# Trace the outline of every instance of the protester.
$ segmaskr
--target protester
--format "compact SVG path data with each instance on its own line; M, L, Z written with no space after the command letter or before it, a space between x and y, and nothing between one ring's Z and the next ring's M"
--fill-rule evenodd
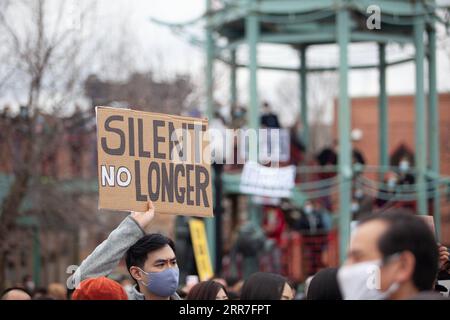
M22 285L27 291L28 292L32 295L33 295L36 289L36 286L32 276L30 275L25 275L22 280Z
M383 183L386 187L379 191L376 197L375 203L378 208L382 210L387 208L394 204L395 204L396 194L398 190L399 180L398 174L392 171L385 172Z
M129 300L126 292L120 284L113 280L109 279L105 277L100 277L98 278L93 278L87 279L81 282L79 288L76 289L72 295L72 300Z
M299 231L306 231L311 234L315 234L319 231L323 231L326 229L326 225L324 221L325 214L318 211L314 204L312 200L306 200L302 208L301 209L299 218L295 221L293 225L293 229Z
M246 115L247 111L243 106L239 105L233 105L231 108L231 127L234 129L239 129L245 126L246 122Z
M263 206L263 212L262 227L267 237L274 240L279 247L282 240L282 235L285 229L286 222L285 219L284 214L281 208L274 206Z
M353 220L360 220L369 215L373 212L374 200L371 196L364 192L363 188L358 187L353 191L353 196L351 208Z
M342 300L342 296L339 287L337 279L338 268L325 268L316 273L312 278L308 286L307 296L307 300Z
M1 295L1 300L31 300L31 296L27 290L23 288L19 287L12 287L3 291Z
M272 273L257 272L251 275L245 282L243 286L241 296L241 300L292 300L294 296L293 290L290 286L287 279L280 275Z
M309 276L305 279L304 284L304 292L302 298L302 299L306 299L306 298L308 295L309 287L312 280L314 276L314 275L310 276Z
M226 279L222 278L223 277L217 276L216 275L210 280L212 280L219 283L220 284L225 288L227 288L228 285Z
M411 171L411 167L410 160L408 156L403 156L400 160L398 164L399 184L404 185L412 185L416 182L414 176Z
M126 258L127 267L131 275L137 282L139 289L139 293L142 293L147 300L161 300L168 299L175 294L179 280L179 273L175 253L175 247L172 240L160 234L150 234L142 238L127 251ZM174 298L179 299L175 295Z
M271 107L268 102L264 102L262 107L261 124L262 127L271 128L279 128L281 127L279 122L278 117L273 111Z
M226 290L224 286L220 283L214 280L210 280L208 281L204 281L197 284L191 288L185 300L228 300L228 295Z
M124 276L119 282L120 284L124 289L127 293L128 295L132 295L133 290L133 286L134 282L131 280L130 280L128 276Z
M449 262L450 255L449 251L447 247L439 243L438 242L439 260L439 271L445 271L449 269L450 265L450 260Z
M228 283L227 289L227 293L230 300L238 300L240 297L241 292L244 282L243 280L238 277L227 277L226 279L227 285Z
M433 235L430 229L423 220L403 209L397 209L374 215L360 222L353 233L350 242L347 261L338 271L338 283L344 299L353 300L390 299L394 300L405 299L421 299L421 296L432 296L436 299L443 297L432 291L438 270L438 249Z
M33 292L32 296L32 300L54 300L53 298L48 295L48 289L45 287L39 287Z
M67 291L64 285L63 285L59 283L51 283L48 287L47 292L49 297L50 297L56 300L66 300L67 298Z
M179 300L180 298L176 292L179 280L179 271L175 254L175 248L172 240L160 234L146 234L145 230L150 224L155 214L153 203L149 200L147 212L132 212L83 262L70 279L72 285L76 286L77 281L108 275L117 265L122 257L126 252L126 263L128 271L136 283L128 298L132 300L165 300L172 299Z

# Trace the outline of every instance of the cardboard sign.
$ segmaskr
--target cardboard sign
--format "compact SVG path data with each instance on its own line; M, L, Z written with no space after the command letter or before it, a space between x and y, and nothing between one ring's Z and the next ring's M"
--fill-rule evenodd
M279 168L266 167L254 162L247 162L244 167L241 177L240 190L243 193L260 196L282 198L288 198L291 196L292 190L295 186L295 182L296 166L290 166Z
M214 275L210 257L209 253L206 233L205 226L204 222L198 219L190 219L189 224L190 231L193 247L195 259L200 280L205 281L210 280Z
M99 208L128 211L145 211L147 207L147 199L153 200L157 212L161 213L200 216L212 216L213 205L210 168L210 158L209 143L207 135L207 120L178 116L135 111L131 110L105 107L96 107L99 189Z

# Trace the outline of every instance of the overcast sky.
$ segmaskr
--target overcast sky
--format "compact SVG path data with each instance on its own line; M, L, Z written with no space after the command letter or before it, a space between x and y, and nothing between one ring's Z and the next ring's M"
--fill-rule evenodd
M137 63L142 70L155 69L157 75L172 75L176 73L190 73L200 83L203 75L204 53L202 49L191 45L184 39L172 33L169 29L150 22L151 17L165 21L178 23L191 20L202 15L205 9L205 0L96 0L98 4L99 23L119 23L124 21L132 38ZM258 75L260 99L277 103L277 92L281 82L299 83L296 75L277 71L260 71ZM404 65L391 67L388 71L388 94L410 94L414 92L414 66L412 62ZM298 53L294 50L287 46L275 45L260 45L258 50L260 63L287 66L298 67ZM351 71L349 87L351 96L369 96L378 94L378 75L375 69L368 71ZM335 45L311 48L308 52L307 61L309 65L333 66L338 64L338 51ZM373 45L352 45L350 49L350 64L377 63L377 47ZM450 91L450 49L446 53L440 49L438 53L438 87L441 92ZM225 66L219 65L216 70L221 76L221 85L215 97L226 103L228 92L228 79ZM414 51L412 47L388 46L388 59L405 57L413 55ZM240 91L240 101L245 104L247 97L248 78L246 70L240 70L238 74L238 84ZM247 48L243 45L238 54L239 62L246 64ZM204 31L197 29L192 30L202 37ZM450 0L443 0L438 2L450 4ZM292 99L298 99L295 93ZM115 41L113 34L110 41ZM283 105L275 107L283 109ZM295 83L294 89L299 85Z
M171 33L168 29L149 22L150 17L169 22L182 22L191 20L201 15L205 9L205 0L102 0L105 8L109 10L117 10L116 15L125 12L130 14L130 26L135 33L143 49L143 54L149 57L143 61L154 61L156 52L159 60L163 55L165 68L169 68L168 72L187 72L199 75L204 64L204 54L201 49L190 45L183 39ZM414 92L414 67L413 62L399 66L391 67L388 71L388 90L390 94L410 94ZM298 66L297 52L287 46L266 46L259 47L259 57L261 62L273 65ZM378 91L378 73L374 71L351 71L350 76L350 93L354 96L376 95ZM259 71L259 88L261 99L276 100L276 88L282 80L287 78L296 81L296 77L285 72L267 71ZM336 46L328 46L324 48L312 48L308 55L308 63L315 65L337 65L338 53ZM355 45L350 50L350 61L356 64L376 62L377 57L376 45ZM450 52L438 51L439 68L438 79L439 91L450 91L450 64L449 60ZM393 57L401 57L414 55L414 50L410 47L393 46L388 48L388 56ZM245 100L248 78L246 72L242 71L238 73L239 79L238 83L242 93L241 97ZM242 48L238 54L238 58L244 63L246 60L247 48ZM218 98L225 99L227 84L218 94ZM223 73L224 67L219 67L219 72ZM450 3L446 0L440 3ZM103 11L106 16L107 11Z

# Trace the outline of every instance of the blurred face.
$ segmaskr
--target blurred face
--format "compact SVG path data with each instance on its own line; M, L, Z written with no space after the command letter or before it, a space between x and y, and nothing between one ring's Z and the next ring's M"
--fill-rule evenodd
M216 297L216 300L228 300L228 297L223 289L220 289Z
M314 206L312 202L310 201L306 201L304 204L304 210L306 214L309 214L313 212L314 210Z
M281 300L293 300L294 297L294 293L292 289L288 283L285 283L282 293Z
M378 248L378 241L380 237L387 228L387 224L381 221L375 220L363 224L357 227L353 233L350 241L350 245L346 262L344 263L347 265L351 265L357 263L381 259L382 256Z
M378 242L383 233L387 230L388 226L384 221L374 220L357 227L352 236L348 253L348 257L344 265L352 265L360 263L373 261L382 265L377 268L376 280L380 280L378 284L381 291L387 291L393 283L401 284L411 280L413 273L415 260L411 252L402 252L386 258L382 261L382 255L378 248ZM367 275L370 275L369 270Z

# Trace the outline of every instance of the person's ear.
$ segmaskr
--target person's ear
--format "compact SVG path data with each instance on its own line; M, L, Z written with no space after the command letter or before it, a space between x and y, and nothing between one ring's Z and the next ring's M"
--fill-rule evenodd
M399 258L398 265L398 270L396 273L396 277L397 281L403 283L412 280L416 262L415 256L410 251L406 251L401 254Z
M133 267L130 267L129 271L131 275L135 280L139 282L140 281L144 281L145 283L145 275L141 270L141 269L135 266L131 266Z

